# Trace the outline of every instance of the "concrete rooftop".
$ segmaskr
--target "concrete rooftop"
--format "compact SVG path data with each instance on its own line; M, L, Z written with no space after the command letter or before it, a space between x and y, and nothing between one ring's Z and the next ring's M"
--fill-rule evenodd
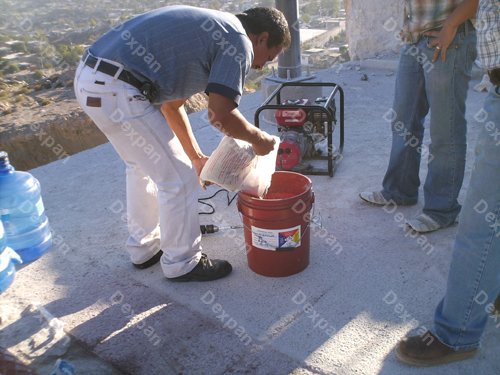
M355 63L318 73L318 80L336 82L344 88L346 97L346 141L344 158L334 177L312 176L316 205L324 230L312 236L310 266L301 273L285 278L268 278L254 273L248 268L245 252L236 245L242 241L243 231L238 229L236 238L225 232L203 237L203 249L211 257L229 259L234 269L230 277L209 283L171 283L164 278L159 264L147 270L133 269L123 248L127 226L115 206L125 201L124 165L110 145L106 144L30 171L41 181L44 201L56 243L52 251L18 271L13 287L0 296L2 315L0 344L45 374L58 357L68 360L83 374L470 374L499 374L500 331L491 318L483 339L483 347L474 359L430 369L411 368L397 362L393 350L397 342L412 330L431 326L434 309L444 292L456 226L412 239L403 229L397 219L414 216L422 207L422 199L417 206L399 208L392 213L364 204L358 197L358 192L368 189L379 189L390 151L390 126L382 117L391 108L396 65L394 60L365 62L359 68ZM472 117L480 109L486 94L470 90L467 106L469 148L466 177L461 195L463 201L470 176L475 141L479 126ZM228 207L224 195L214 198L216 216L200 216L201 223L241 225L235 202ZM204 119L204 112L189 116L204 152L211 153L221 137ZM241 109L250 120L263 99L260 93L242 98ZM200 197L209 196L216 188L200 192ZM359 80L362 74L368 74L368 81ZM422 164L421 177L425 177L426 167ZM339 246L331 247L333 237Z

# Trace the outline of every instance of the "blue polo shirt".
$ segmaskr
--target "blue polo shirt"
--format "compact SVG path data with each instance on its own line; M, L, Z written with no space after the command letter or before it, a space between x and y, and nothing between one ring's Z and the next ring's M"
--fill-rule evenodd
M118 62L140 79L147 79L159 85L160 93L156 103L185 98L201 91L218 93L233 100L237 106L243 91L244 82L253 61L253 51L252 44L238 18L230 13L181 5L165 7L139 15L112 29L93 44L89 50L92 55Z

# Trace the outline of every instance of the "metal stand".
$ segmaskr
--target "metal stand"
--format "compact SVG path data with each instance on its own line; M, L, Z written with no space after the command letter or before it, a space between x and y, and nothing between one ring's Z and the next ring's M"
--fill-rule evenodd
M262 111L267 110L287 110L300 109L305 110L317 117L316 114L320 117L318 121L323 121L326 125L326 135L328 148L327 155L320 155L310 158L310 160L327 160L327 169L318 168L314 167L309 169L301 170L300 173L311 175L328 175L332 178L337 164L342 158L344 143L344 93L342 88L338 85L334 83L324 82L285 82L278 87L265 101L256 111L254 120L255 126L259 128L259 118ZM325 96L326 100L321 104L316 103L311 105L282 104L282 89L290 86L309 87L331 87L329 94ZM339 93L340 140L338 149L334 153L333 140L333 135L334 127L337 123L335 97ZM274 101L276 104L269 104Z

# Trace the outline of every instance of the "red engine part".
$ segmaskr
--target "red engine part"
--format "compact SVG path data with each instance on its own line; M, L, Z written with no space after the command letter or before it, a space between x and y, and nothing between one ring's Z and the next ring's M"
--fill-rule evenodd
M278 149L278 153L276 161L277 168L284 170L290 170L301 163L301 152L300 145L296 142L288 140L283 140L280 144Z
M279 126L289 127L298 126L302 126L306 123L307 119L307 114L306 110L302 109L288 108L290 109L280 109L276 111L275 115L276 121ZM282 103L284 105L290 104L295 105L307 105L309 101L308 99L300 99L298 100L287 100Z

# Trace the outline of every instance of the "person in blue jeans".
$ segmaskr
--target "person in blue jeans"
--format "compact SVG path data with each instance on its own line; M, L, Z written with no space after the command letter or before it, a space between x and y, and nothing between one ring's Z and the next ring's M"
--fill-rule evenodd
M478 0L455 1L451 0L406 0L405 27L401 35L406 44L402 47L396 81L393 108L386 113L384 118L392 123L392 145L389 163L383 182L383 191L359 193L363 200L376 205L413 205L417 203L420 183L419 172L421 157L427 157L428 171L424 187L424 212L406 222L416 232L427 232L453 225L461 209L457 199L464 177L466 146L465 102L473 63L476 58L476 32L469 19L475 15ZM423 145L424 121L430 110L430 144L428 148Z
M493 87L488 94L483 109L474 116L482 126L476 147L476 159L463 209L461 214L448 278L446 294L437 307L434 320L434 329L420 336L412 336L400 342L396 350L397 358L406 363L419 366L430 366L463 359L473 356L477 351L484 330L490 315L500 314L500 124L500 0L481 0L477 18L479 57L484 67L488 70ZM499 318L495 316L494 321L495 327L500 328Z

